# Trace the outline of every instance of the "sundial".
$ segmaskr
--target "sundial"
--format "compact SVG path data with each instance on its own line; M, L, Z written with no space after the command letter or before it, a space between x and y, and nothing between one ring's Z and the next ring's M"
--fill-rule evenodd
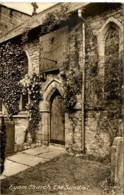
M63 64L65 57L65 55L63 54L67 53L68 39L67 27L63 27L63 28L56 30L45 35L40 38L40 67L43 71L44 69L47 70L57 68L61 68L59 67Z
M43 52L53 52L55 50L59 49L59 47L62 47L62 41L63 37L59 31L55 31L55 32L50 33L44 36L43 37L42 41L43 45Z

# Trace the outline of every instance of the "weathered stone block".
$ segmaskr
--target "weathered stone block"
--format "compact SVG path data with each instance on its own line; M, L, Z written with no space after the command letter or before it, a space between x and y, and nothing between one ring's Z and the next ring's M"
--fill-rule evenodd
M115 175L115 184L121 186L123 185L123 140L122 139L124 138L120 138L120 140L117 145L116 154L116 160Z
M113 142L113 146L118 146L118 144L119 144L121 139L123 138L121 137L116 137Z
M78 128L75 128L75 134L78 134L80 131Z
M73 136L71 132L70 134L66 134L65 137L65 143L68 144L72 144L73 142Z
M50 107L49 109L49 103L47 102L41 101L39 107L41 112L48 111L49 111Z
M116 148L117 147L113 146L111 148L111 183L114 184L115 182L115 169L116 155Z
M15 123L15 142L18 146L20 143L20 145L24 143L24 140L26 129L28 125L28 119L24 119L20 118L21 119L17 118L19 119L14 119Z
M38 131L36 135L37 140L42 141L42 132L40 131Z
M42 135L42 142L45 141L49 141L49 135L45 133L43 134Z
M111 181L114 185L121 186L122 188L123 184L123 138L121 137L117 137L114 139L113 146L111 148Z

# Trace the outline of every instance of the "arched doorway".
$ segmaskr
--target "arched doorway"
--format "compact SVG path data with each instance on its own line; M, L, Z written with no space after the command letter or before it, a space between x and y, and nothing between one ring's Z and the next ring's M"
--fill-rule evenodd
M65 120L64 109L63 100L59 92L57 90L53 95L50 102L51 102L50 111L50 143L63 144L64 146L65 142Z

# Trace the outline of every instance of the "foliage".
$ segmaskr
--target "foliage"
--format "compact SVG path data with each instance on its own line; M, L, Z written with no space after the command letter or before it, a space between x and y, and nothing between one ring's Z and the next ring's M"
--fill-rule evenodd
M92 116L97 122L97 131L99 134L99 130L105 130L109 133L110 137L110 144L112 144L114 137L120 134L119 129L120 127L121 109L122 102L121 97L122 76L121 71L122 73L122 62L121 55L119 58L119 37L116 31L115 33L113 29L108 30L108 35L106 35L105 46L105 57L104 62L105 62L103 66L104 70L100 66L100 61L104 61L102 60L100 55L99 58L97 52L98 54L97 41L96 37L93 33L91 34L90 28L87 27L86 32L86 88L85 109L88 110L93 109L91 110L96 110L98 114L98 116L92 112Z
M104 70L101 74L100 72L101 67L99 67L99 64L101 60L103 60L100 55L98 58L97 52L96 39L95 35L92 39L93 40L92 45L92 47L88 41L90 39L88 33L89 29L87 29L86 38L86 52L87 50L86 59L86 79L87 85L86 92L87 96L86 101L86 107L88 108L92 107L97 109L98 111L101 107L103 109L107 109L107 111L110 117L110 111L112 114L115 109L118 113L118 115L114 115L116 118L120 116L120 111L119 113L118 107L118 105L120 110L121 100L121 96L122 76L121 72L122 70L122 61L121 56L119 60L119 52L118 54L119 48L119 40L115 37L118 37L113 32L113 31L109 33L112 34L113 38L111 40L109 35L108 41L109 39L108 44L106 48L105 49L105 59ZM112 55L114 52L114 56ZM111 117L113 118L113 114ZM90 35L91 37L91 32Z
M22 47L19 42L15 42L9 41L9 42L2 44L1 48L0 49L0 60L1 58L0 67L0 88L1 94L0 94L7 109L8 113L10 117L14 114L18 113L18 107L21 91L21 86L19 82L22 77L23 69L24 53Z
M0 146L1 156L0 169L0 173L3 173L4 169L5 154L6 142L6 128L5 121L4 117L1 117L1 121L0 132Z
M40 76L34 73L32 75L26 75L24 79L23 79L21 83L20 81L23 77L23 68L25 55L23 50L23 46L28 40L28 33L30 29L28 27L26 32L22 34L21 39L19 37L18 41L15 39L2 44L0 50L0 56L1 60L0 65L0 84L1 98L2 98L9 115L10 119L15 113L16 115L19 111L19 103L20 97L22 93L22 87L23 89L23 94L28 93L30 100L30 102L27 107L28 108L30 117L29 118L29 124L28 129L31 133L33 142L35 141L35 137L36 135L35 131L38 127L38 123L40 118L39 107L39 102L41 98L40 89L41 80ZM66 16L68 8L62 5L59 11L55 10L54 12L48 13L48 14L41 27L41 34L44 34L49 32L52 30L62 22L66 21L69 16L70 15Z
M40 120L39 103L42 98L40 91L41 89L41 85L42 77L37 74L34 72L30 74L26 74L25 76L20 82L23 88L22 91L24 95L28 95L29 97L29 102L26 108L29 112L29 124L26 132L26 136L29 131L31 133L32 141L33 142L37 141L36 140L36 131L38 128L39 120Z
M96 109L98 110L103 104L103 84L104 86L103 79L104 81L103 75L99 74L100 70L99 63L99 59L97 49L97 41L96 36L92 33L91 33L92 31L89 26L87 26L86 31L86 63L85 68L86 66L85 72L86 82L85 89L86 93L85 94L85 108L88 109Z
M64 95L64 99L65 111L70 113L74 111L76 103L77 103L77 95L81 94L82 75L81 69L79 63L79 53L80 43L79 38L77 34L78 31L76 27L75 30L73 34L70 38L70 46L72 41L73 45L73 50L68 53L64 62L63 67L65 74L63 78L63 87L65 92ZM79 29L79 26L78 27Z
M66 6L62 6L61 5L60 10L56 10L48 13L46 17L43 22L43 25L41 27L41 34L48 33L56 28L61 24L59 23L63 23L67 22L68 18L69 20L70 14L68 13L67 15L68 7Z
M31 133L32 141L35 142L36 140L36 130L38 129L39 119L40 121L39 103L42 97L41 98L40 90L42 78L38 75L36 73L32 73L32 75L26 75L25 77L21 82L21 83L23 87L23 94L26 94L26 92L29 96L30 101L28 105L27 104L27 109L29 112L29 123L26 133L26 136L29 131ZM67 16L67 10L68 10L67 6L61 6L60 10L56 10L52 12L48 13L41 26L41 30L40 35L46 34L47 33L55 29L60 23L61 22L65 22L69 17L69 13ZM27 41L28 39L28 30L30 29L27 29L27 31L23 36L23 41ZM26 137L25 140L26 142Z
M71 69L68 74L64 81L64 90L65 88L64 93L65 91L64 96L64 102L65 108L67 112L72 112L74 109L75 104L76 106L77 100L77 95L80 94L81 88L81 73L79 72L75 72L75 70Z
M109 76L109 79L107 79L107 76L105 76L105 89L106 105L111 111L111 113L109 113L109 117L113 117L115 118L120 117L121 113L121 103L122 103L121 99L121 95L122 77L122 73L121 75L122 69L122 63L120 58L119 60L119 32L112 26L108 31L106 35L105 52L106 57L105 60L105 75L110 75Z
M30 129L32 134L32 137L33 141L36 134L34 132L38 125L39 117L40 119L39 111L40 91L40 77L34 73L33 74L32 76L26 75L24 80L22 80L22 83L19 81L23 78L24 66L25 55L23 49L23 44L21 44L25 41L23 40L19 42L10 41L8 42L3 44L0 49L1 62L0 67L1 68L0 75L1 80L0 84L1 96L8 112L10 118L14 115L12 114L17 114L19 111L19 103L20 97L22 93L22 89L24 94L26 93L26 90L24 92L24 87L27 88L27 91L30 97L30 102L28 106L29 114L30 114L29 125L28 129ZM25 86L21 85L24 84L23 82L25 82Z

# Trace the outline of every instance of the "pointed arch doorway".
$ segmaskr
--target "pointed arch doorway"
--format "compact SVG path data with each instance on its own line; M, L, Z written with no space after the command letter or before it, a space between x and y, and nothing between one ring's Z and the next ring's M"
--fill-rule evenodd
M52 95L51 99L50 112L50 143L60 144L64 145L65 143L65 118L64 109L63 100L59 92L57 91Z

